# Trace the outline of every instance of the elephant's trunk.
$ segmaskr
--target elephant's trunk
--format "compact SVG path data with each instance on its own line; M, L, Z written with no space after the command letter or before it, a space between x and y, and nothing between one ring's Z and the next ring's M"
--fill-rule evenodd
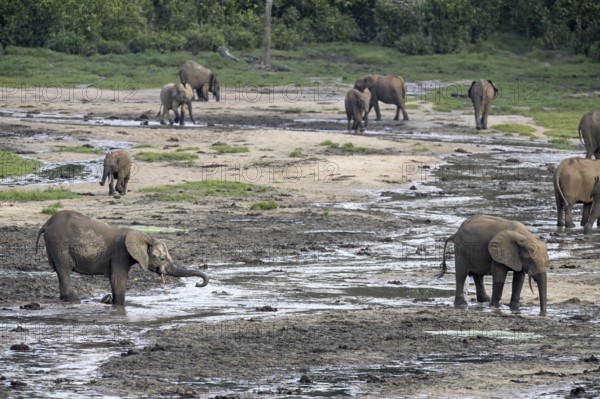
M209 278L207 274L199 270L195 270L188 268L172 266L166 270L166 274L170 276L177 277L198 277L202 278L203 282L197 285L199 287L203 287L207 285L209 281Z
M546 314L547 294L547 275L545 271L533 276L533 277L538 287L540 306L540 314L544 315Z

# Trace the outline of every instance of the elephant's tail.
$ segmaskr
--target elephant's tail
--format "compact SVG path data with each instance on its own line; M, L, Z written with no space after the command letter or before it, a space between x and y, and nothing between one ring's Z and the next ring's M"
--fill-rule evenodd
M445 240L444 245L442 256L442 263L440 267L441 271L436 275L436 278L440 278L445 274L447 270L446 259L446 248L449 241L454 242L455 235L452 235Z
M578 131L579 139L581 143L581 144L585 146L585 145L582 138L581 123L581 121L578 127Z
M158 113L157 112L156 117L158 117L162 114L163 108L162 102L161 105L160 105Z
M567 206L569 205L567 201L566 197L565 197L560 185L559 172L560 165L559 164L559 169L558 167L554 174L554 179L553 181L555 189L559 194L563 204ZM559 197L556 198L557 202L557 206L559 210L560 209L558 199L559 201Z
M38 232L35 245L35 251L36 255L38 251L38 246L40 237L45 231L49 222L50 218L40 229Z

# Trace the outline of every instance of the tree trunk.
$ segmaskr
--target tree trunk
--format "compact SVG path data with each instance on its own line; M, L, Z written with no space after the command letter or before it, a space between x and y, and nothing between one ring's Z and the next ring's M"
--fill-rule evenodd
M266 69L270 69L272 68L270 52L271 42L271 20L272 0L265 0L265 10L263 20L263 56L261 62L261 66Z

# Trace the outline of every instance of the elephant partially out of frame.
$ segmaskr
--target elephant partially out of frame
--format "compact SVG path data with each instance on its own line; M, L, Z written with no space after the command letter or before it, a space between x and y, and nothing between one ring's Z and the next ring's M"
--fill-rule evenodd
M160 95L161 102L161 106L157 115L160 115L160 124L166 124L165 119L168 119L170 124L177 123L180 125L184 125L184 115L185 113L184 106L187 106L189 112L190 120L195 124L192 112L192 108L193 90L189 84L180 84L168 83L162 87ZM169 111L173 110L176 119L172 120L169 117Z
M113 150L107 154L104 160L103 175L100 184L103 187L108 177L109 187L109 195L113 195L115 190L122 195L126 195L128 183L131 175L131 159L128 153L124 150ZM113 188L114 179L116 182L116 187Z
M60 298L65 301L77 301L70 275L72 271L89 275L104 275L109 278L112 290L112 305L124 306L129 269L137 263L143 270L155 272L163 278L167 275L177 277L200 277L204 281L198 286L205 286L209 280L208 276L203 272L175 266L165 243L143 232L127 228L112 226L104 222L96 220L74 211L62 210L53 215L39 230L36 241L36 253L37 253L40 236L44 236L48 261L57 274L59 282Z
M541 314L545 314L547 301L547 266L549 261L546 244L527 230L522 223L488 215L477 214L464 221L455 234L445 240L440 277L446 272L446 246L449 241L454 242L455 251L456 291L454 303L455 307L463 307L467 305L464 295L464 285L467 277L472 276L475 282L478 302L490 302L491 307L499 307L505 280L509 271L513 271L512 292L510 303L510 310L519 310L520 295L525 275L529 275L530 287L532 278L537 282ZM492 275L493 282L491 299L487 294L484 287L483 279L484 275Z
M597 110L586 113L581 119L578 129L579 138L586 150L586 158L591 159L593 155L596 159L600 159L600 110Z
M381 121L381 115L379 107L379 101L388 104L393 104L397 106L394 120L399 120L399 114L401 110L403 115L403 120L408 120L409 118L405 108L406 102L406 86L404 81L401 77L393 75L389 76L377 75L367 75L356 80L353 88L362 92L365 89L370 89L371 97L369 108L369 112L374 106L377 121Z
M476 124L476 129L488 129L487 120L492 107L492 103L497 94L498 90L491 80L479 80L477 81L473 81L468 91L468 95L473 104Z
M189 84L196 92L199 101L209 101L209 92L212 93L216 101L220 101L220 84L215 74L209 69L199 64L192 60L188 60L181 65L178 71L178 75L182 84Z

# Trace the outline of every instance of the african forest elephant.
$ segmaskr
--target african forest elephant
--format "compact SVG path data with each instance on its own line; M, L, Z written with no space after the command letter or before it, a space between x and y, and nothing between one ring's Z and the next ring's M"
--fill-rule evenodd
M209 101L209 92L212 93L216 101L220 101L220 85L216 76L211 70L199 64L192 60L189 60L182 64L178 71L179 78L182 84L190 84L194 90L196 90L199 101Z
M473 276L475 283L478 303L490 301L490 306L498 307L501 299L504 284L508 271L513 271L512 294L510 304L510 310L519 310L520 295L524 280L525 274L529 274L529 281L531 286L531 277L537 282L540 304L540 311L543 315L546 311L546 300L547 280L546 271L548 263L548 256L546 244L531 233L527 229L522 223L486 215L479 214L471 217L462 223L457 232L445 241L440 277L446 272L446 246L449 241L454 242L455 251L456 291L454 306L459 307L467 305L464 295L464 284L468 275ZM483 277L491 274L493 279L492 297L491 301L484 288Z
M109 278L112 290L112 305L124 306L129 269L137 263L145 270L160 274L164 282L164 276L185 277L199 276L203 279L202 287L208 284L208 276L203 272L174 266L168 250L164 243L140 231L112 226L104 222L93 219L76 212L67 210L57 212L39 230L36 242L36 253L38 248L39 238L43 233L49 262L58 275L60 294L62 301L77 301L70 277L71 271L89 275L104 275Z
M475 114L476 128L478 129L487 129L487 119L491 109L492 103L499 89L497 89L491 80L480 80L478 81L473 81L468 91L468 95L473 104Z
M161 102L161 106L157 115L160 115L160 124L166 124L165 119L168 119L170 124L179 122L180 125L184 125L184 106L187 105L191 121L195 124L192 112L192 106L191 102L193 98L193 91L190 85L167 83L161 90L160 96ZM175 115L174 121L169 120L169 112L172 109Z
M588 222L593 199L591 194L594 186L595 177L600 175L600 160L596 160L573 157L562 159L555 171L553 179L554 189L557 211L557 226L573 227L572 210L573 205L577 203L583 203L583 208L581 224L584 227ZM589 229L585 233L588 234L591 228L591 224Z
M365 88L363 93L355 89L350 89L347 93L345 99L345 108L348 124L348 130L353 130L355 131L359 129L362 133L368 125L368 115L370 99L370 90Z
M113 195L115 188L118 193L122 195L125 195L127 191L127 186L130 179L131 171L131 159L126 151L122 150L113 150L107 154L104 160L103 175L99 185L104 186L107 178L109 182L109 195ZM116 187L113 188L114 179L116 179Z
M588 220L584 226L584 234L591 234L593 222L596 220L600 220L600 177L596 176L594 179L594 185L591 194L593 202L590 212Z
M586 152L586 158L591 159L593 154L596 159L600 159L600 111L592 111L587 113L582 117L578 128L579 138L585 146Z
M354 88L362 92L365 89L369 89L371 93L371 98L369 110L375 106L376 116L376 120L381 120L381 116L378 101L388 104L395 104L397 107L394 120L399 120L399 114L401 109L403 116L403 120L408 120L409 118L405 108L406 98L406 86L404 80L398 76L368 75L355 80Z

